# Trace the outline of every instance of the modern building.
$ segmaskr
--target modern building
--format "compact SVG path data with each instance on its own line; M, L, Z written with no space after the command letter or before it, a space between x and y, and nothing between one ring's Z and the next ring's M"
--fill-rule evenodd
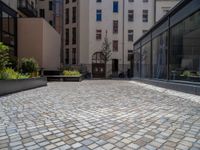
M34 0L2 0L0 3L0 41L9 46L11 51L11 55L15 56L19 58L26 57L34 57L39 63L40 67L49 70L57 70L60 66L60 51L61 41L59 33L54 30L45 20L41 18L37 18L36 1Z
M93 76L102 76L108 75L117 76L121 71L126 73L128 69L130 69L130 57L133 51L132 43L138 39L142 35L147 32L150 28L160 16L167 12L166 9L170 10L169 9L176 5L178 0L167 0L171 2L166 4L166 0L163 0L163 6L160 0L134 0L83 0L66 0L64 4L64 38L63 47L65 52L64 55L65 65L79 65L81 64L87 66L88 70L93 73ZM107 67L103 66L102 61L97 57L101 57L100 51L102 46L102 43L106 34L111 45L112 55L109 62L108 61ZM155 9L158 4L159 9ZM162 10L163 7L166 10Z
M152 79L168 81L185 82L189 83L200 82L200 18L200 0L183 0L165 16L158 21L148 32L135 42L134 47L133 59L134 65L133 69L134 71L134 76L143 79Z

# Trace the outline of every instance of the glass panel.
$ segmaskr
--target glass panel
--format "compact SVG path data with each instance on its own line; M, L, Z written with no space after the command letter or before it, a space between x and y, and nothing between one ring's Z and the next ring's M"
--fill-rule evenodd
M10 45L10 35L6 33L2 33L2 42L6 45Z
M166 31L165 33L164 33L157 37L153 40L152 56L152 60L153 66L152 64L153 70L153 78L162 79L166 79L167 77L167 54L168 36Z
M6 32L9 32L9 27L8 18L8 14L4 12L2 14L2 23L3 21L2 27L3 29L2 30Z
M140 77L140 49L137 49L134 53L134 77Z
M148 78L152 77L151 76L151 44L150 42L146 44L142 47L141 58L141 77Z
M170 62L170 79L175 80L194 81L199 82L200 80L200 28L200 24L199 22L200 14L199 12L188 18L171 29L171 41Z
M14 18L11 16L9 16L9 32L10 34L14 34L14 27L15 29L14 22Z

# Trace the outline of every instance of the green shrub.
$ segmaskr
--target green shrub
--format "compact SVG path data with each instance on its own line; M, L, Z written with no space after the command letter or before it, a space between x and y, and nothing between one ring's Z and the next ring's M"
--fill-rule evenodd
M19 73L14 71L13 69L9 68L4 68L4 69L0 71L0 80L4 80L15 79L25 79L30 77L27 75L23 75Z
M81 76L80 72L78 71L72 71L64 70L63 73L64 76L70 76L68 77L75 76Z
M23 73L26 73L31 74L38 71L39 67L38 68L38 64L34 58L23 58L21 61L21 68Z
M4 69L9 63L9 58L10 60L9 55L9 47L5 45L1 42L0 43L0 70Z

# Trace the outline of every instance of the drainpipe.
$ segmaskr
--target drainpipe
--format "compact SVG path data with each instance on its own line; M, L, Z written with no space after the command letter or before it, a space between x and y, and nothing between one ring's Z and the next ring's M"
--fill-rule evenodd
M154 9L154 25L156 22L156 0L154 0L154 7L153 5Z
M122 57L123 55L122 62L123 60L122 64L123 62L122 66L123 74L125 70L124 71L125 67L125 62L124 57L125 53L124 55L125 51L125 40L124 36L125 30L125 0L123 0L123 11L122 9L123 13L123 17L122 15L123 19L123 26L122 24L123 28L122 26L123 30L122 28L123 32L122 30L123 34L122 39L123 37L122 42L122 48L123 54Z

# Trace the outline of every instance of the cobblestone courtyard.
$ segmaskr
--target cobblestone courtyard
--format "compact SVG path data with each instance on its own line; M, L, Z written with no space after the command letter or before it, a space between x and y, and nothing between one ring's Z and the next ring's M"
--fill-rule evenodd
M157 149L183 149L200 150L200 104L195 96L185 98L181 98L182 93L173 92L178 96L157 90L153 90L135 82L125 81L115 81L97 80L95 81L84 81L80 83L49 83L48 87L44 87L14 94L8 96L0 97L0 149L77 149L84 150L91 149L106 150L110 149L119 150L146 149L150 150Z

